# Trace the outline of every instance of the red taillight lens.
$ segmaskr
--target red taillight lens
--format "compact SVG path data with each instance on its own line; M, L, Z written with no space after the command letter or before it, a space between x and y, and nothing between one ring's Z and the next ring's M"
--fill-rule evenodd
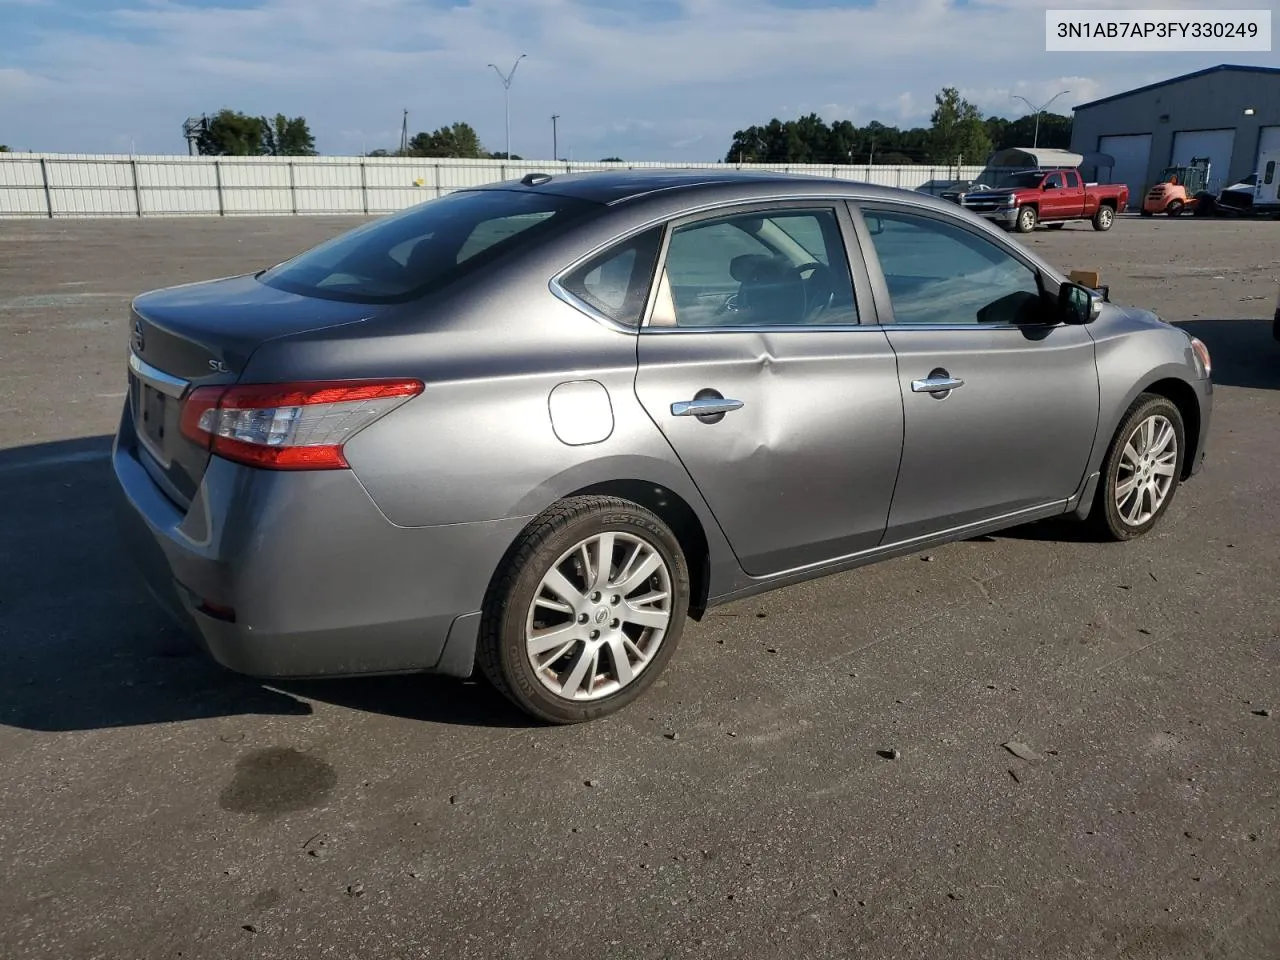
M348 468L341 446L352 436L420 392L425 386L418 380L350 380L198 388L189 395L182 409L181 428L185 436L223 458L263 468L312 470Z

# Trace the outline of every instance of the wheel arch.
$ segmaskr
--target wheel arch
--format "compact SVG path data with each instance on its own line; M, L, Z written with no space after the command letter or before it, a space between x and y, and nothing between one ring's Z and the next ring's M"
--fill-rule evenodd
M1194 388L1185 380L1175 377L1163 377L1148 384L1140 390L1138 394L1145 393L1154 394L1165 397L1176 406L1184 422L1184 441L1186 448L1180 480L1188 480L1199 452L1198 448L1202 415L1198 397Z
M613 496L636 503L654 513L670 528L680 544L688 565L690 581L689 614L691 619L700 620L705 612L710 591L710 549L705 529L695 510L679 493L659 484L637 479L617 479L595 483L571 492L566 497L586 495Z

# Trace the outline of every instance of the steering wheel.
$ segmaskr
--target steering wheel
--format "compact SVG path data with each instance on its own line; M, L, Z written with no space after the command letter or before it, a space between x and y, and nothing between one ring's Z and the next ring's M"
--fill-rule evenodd
M806 323L811 321L832 305L835 293L834 275L828 266L818 261L809 261L797 265L793 269L803 288L805 300L803 317ZM807 281L803 276L806 272L811 273Z

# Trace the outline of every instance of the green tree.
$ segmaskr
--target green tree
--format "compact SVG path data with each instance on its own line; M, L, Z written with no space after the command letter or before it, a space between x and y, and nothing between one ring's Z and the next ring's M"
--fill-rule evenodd
M209 118L197 141L198 152L203 155L234 156L250 156L263 154L266 125L264 119L225 108Z
M1036 139L1035 115L1026 115L1013 120L994 116L988 117L984 124L992 143L992 149L997 150L1037 145L1046 148L1069 149L1071 141L1072 117L1050 113L1044 113L1040 115L1038 145Z
M263 154L276 156L312 156L316 155L314 138L304 117L289 118L279 113L272 118L259 118L263 128L262 147Z
M479 159L490 156L482 149L477 132L466 122L456 122L449 126L444 126L431 133L419 132L410 139L408 155L418 157L456 158Z
M612 156L603 158L598 162L623 162L621 157Z
M930 141L929 146L932 159L939 162L952 162L957 158L962 158L970 163L982 163L991 152L991 138L976 106L961 98L956 87L947 87L935 96L936 107L931 117Z
M0 144L0 153L10 152L10 147L4 144Z
M523 160L524 159L521 155L512 153L509 157L505 152L499 151L497 152L483 153L483 156L488 159L501 160L505 160L509 159L515 161Z

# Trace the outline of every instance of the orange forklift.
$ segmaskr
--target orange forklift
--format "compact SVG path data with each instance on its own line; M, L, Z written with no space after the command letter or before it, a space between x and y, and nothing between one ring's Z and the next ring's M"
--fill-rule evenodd
M1175 218L1188 210L1194 210L1207 194L1206 189L1209 180L1210 157L1192 158L1188 165L1168 167L1158 182L1145 194L1141 211L1141 216L1148 217L1161 213Z

